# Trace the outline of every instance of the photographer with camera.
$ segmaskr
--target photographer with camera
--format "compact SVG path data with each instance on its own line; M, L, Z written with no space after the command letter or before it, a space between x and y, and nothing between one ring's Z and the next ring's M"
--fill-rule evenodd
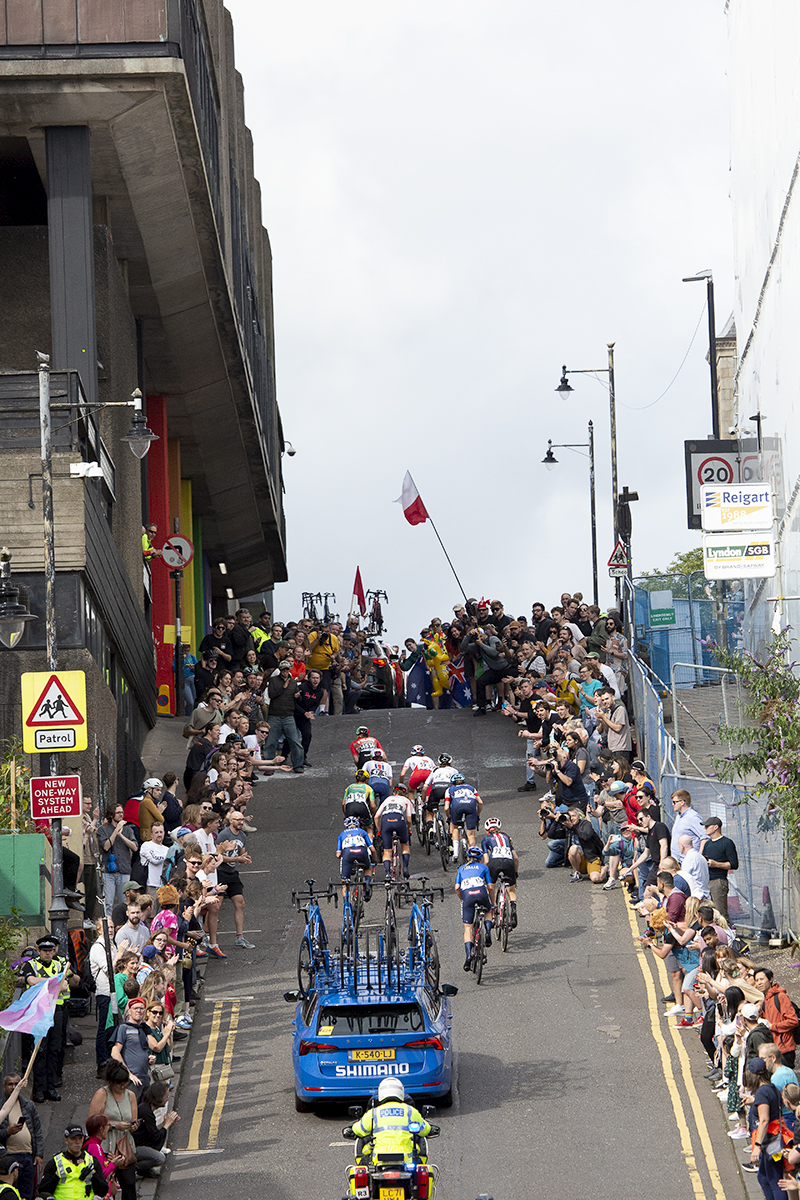
M326 622L319 631L309 633L308 641L310 653L306 665L308 670L319 670L324 694L321 710L328 713L332 712L330 701L331 696L332 676L331 668L333 660L340 653L341 647L338 637L331 631L331 622Z
M548 856L544 866L548 868L564 866L566 861L567 833L565 821L567 806L561 806L557 809L553 801L545 798L540 805L539 814L540 825L539 830L539 835L542 840L546 841L548 849Z
M582 881L587 876L594 885L604 883L609 869L603 865L603 843L590 822L578 808L572 807L567 810L565 822L572 839L568 852L568 857L574 871L569 881L574 882Z
M487 710L487 692L503 682L513 671L512 665L507 658L504 645L500 638L493 634L489 634L481 627L464 635L460 646L462 653L482 658L484 671L476 683L476 704L473 709L480 715L485 715Z
M569 807L579 808L585 816L589 797L586 791L578 765L570 759L569 750L564 746L559 745L554 747L550 757L541 761L547 772L547 783L557 799Z

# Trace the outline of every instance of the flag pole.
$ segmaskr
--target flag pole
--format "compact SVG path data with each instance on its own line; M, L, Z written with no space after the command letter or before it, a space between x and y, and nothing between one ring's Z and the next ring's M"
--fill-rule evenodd
M428 519L443 551L460 589L464 597L465 603L469 601L466 593L456 572L452 562L430 514L428 513Z
M44 1039L40 1038L36 1042L20 1086L21 1088L25 1086L30 1076L37 1055Z

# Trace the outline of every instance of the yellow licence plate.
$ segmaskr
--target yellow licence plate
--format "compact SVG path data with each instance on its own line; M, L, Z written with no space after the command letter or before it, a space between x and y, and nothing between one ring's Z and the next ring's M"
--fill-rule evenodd
M385 1048L381 1049L367 1049L351 1050L348 1055L349 1061L383 1061L394 1060L396 1056L394 1048L388 1049Z
M405 1190L401 1187L380 1187L379 1192L380 1200L404 1200L405 1196Z

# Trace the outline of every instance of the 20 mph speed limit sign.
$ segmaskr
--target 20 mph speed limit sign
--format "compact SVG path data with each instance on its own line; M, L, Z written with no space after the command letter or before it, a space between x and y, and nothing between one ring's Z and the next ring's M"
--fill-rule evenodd
M763 437L760 449L754 439L691 441L685 442L685 452L688 528L701 529L702 499L702 488L747 485L759 483L775 483L779 517L782 511L780 482L782 474L778 439Z
M193 558L194 550L192 542L187 538L181 535L174 535L165 541L162 551L163 562L174 569L181 569L187 566Z

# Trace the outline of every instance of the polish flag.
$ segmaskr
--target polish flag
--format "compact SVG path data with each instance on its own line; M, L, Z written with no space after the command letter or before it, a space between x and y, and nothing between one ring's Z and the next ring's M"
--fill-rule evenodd
M360 567L357 567L353 589L353 596L358 603L359 611L363 617L366 613L366 603L364 590L360 572Z
M428 519L429 515L422 501L417 488L409 472L407 470L402 487L402 495L394 502L401 503L406 520L412 525L423 523Z

